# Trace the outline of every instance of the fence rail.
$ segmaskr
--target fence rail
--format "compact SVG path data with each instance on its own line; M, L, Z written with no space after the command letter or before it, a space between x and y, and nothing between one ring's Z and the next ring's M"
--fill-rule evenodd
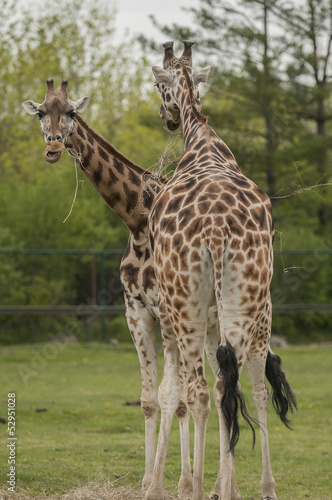
M0 315L47 315L54 316L58 315L87 316L114 315L125 312L125 307L120 305L112 305L104 306L96 305L68 306L0 306ZM286 304L282 305L273 306L273 313L285 315L303 313L325 313L332 314L332 304Z
M70 315L84 320L86 325L91 318L100 318L102 328L102 337L106 340L106 317L112 315L123 314L125 309L123 305L107 304L102 294L98 303L94 300L92 304L72 305L0 305L0 315L48 315L52 316L65 315ZM107 256L118 256L123 255L124 249L93 249L0 249L0 254L9 255L90 255L96 267L97 257L99 262L99 286L101 290L105 289L106 283L106 277L105 264ZM303 313L326 314L332 314L332 304L277 304L273 306L273 313L283 315ZM295 255L332 256L332 249L326 248L327 249L301 250L275 250L274 254L278 256Z
M90 255L123 255L126 249L0 249L0 254L55 254ZM274 255L332 255L332 249L327 248L325 249L318 249L280 250L274 250Z
M36 314L47 315L66 315L81 316L102 315L100 314L108 315L117 314L125 311L124 306L112 305L105 306L101 305L91 305L87 305L73 306L69 305L59 306L0 306L0 315L32 315Z
M124 313L124 305L111 305L107 304L104 298L103 294L100 295L100 304L68 305L50 306L46 305L42 306L38 305L0 305L0 315L48 315L52 316L59 315L70 315L87 320L89 318L100 318L101 323L102 337L106 341L106 316ZM0 249L0 254L8 255L89 255L94 259L99 256L99 264L100 280L99 287L102 291L106 289L106 272L105 268L106 256L122 256L125 249L28 249L10 249ZM87 339L90 338L90 329L89 322L85 321ZM95 261L91 266L96 266ZM97 289L96 282L93 286ZM95 268L93 274L96 275Z

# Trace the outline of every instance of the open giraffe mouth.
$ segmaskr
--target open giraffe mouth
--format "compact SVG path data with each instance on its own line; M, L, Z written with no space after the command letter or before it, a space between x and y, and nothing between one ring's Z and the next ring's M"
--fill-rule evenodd
M58 141L52 141L46 148L43 155L45 160L49 163L56 163L60 158L62 153L65 148L64 144Z

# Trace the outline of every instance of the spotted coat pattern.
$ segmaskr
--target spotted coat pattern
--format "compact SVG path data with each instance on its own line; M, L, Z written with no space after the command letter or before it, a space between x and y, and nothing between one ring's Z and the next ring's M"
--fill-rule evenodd
M209 308L216 300L220 329L220 342L224 344L226 337L235 350L240 374L246 360L253 385L253 395L260 422L263 459L262 498L276 498L274 481L270 467L266 426L266 413L268 393L264 380L265 363L268 350L271 325L270 285L273 269L273 256L272 249L274 233L270 199L266 194L241 172L231 151L212 129L196 105L194 70L173 56L173 62L166 71L158 67L153 70L162 99L162 118L166 118L166 125L181 118L185 152L172 178L156 198L149 221L151 247L154 255L155 270L159 286L159 303L165 355L165 372L159 391L159 401L161 408L161 421L157 454L152 482L146 496L146 500L156 500L164 497L162 484L171 420L178 405L182 373L186 374L188 401L195 424L194 490L191 499L203 500L204 453L206 424L210 411L209 392L205 377L203 349ZM229 447L229 440L220 406L223 390L222 379L216 377L214 395L219 414L221 439L220 448L221 455L219 476L210 498L223 500L240 499L241 495L236 485L233 460Z
M53 80L49 80L45 101L41 106L30 101L29 113L40 114L42 130L45 140L48 144L55 140L61 140L69 153L74 156L79 167L109 207L119 215L130 231L129 242L121 262L120 271L126 306L126 319L139 357L142 381L141 405L145 418L146 452L146 464L143 487L147 488L151 480L156 450L156 431L158 408L157 354L155 330L155 323L159 319L158 298L158 289L154 271L147 226L148 216L157 193L165 186L167 179L156 175L132 162L98 134L74 111L73 103L67 98L67 81L62 82L60 92L54 92ZM189 453L189 415L186 397L182 397L177 413L180 423L182 456L179 492L192 489L191 469ZM216 308L212 307L209 314L208 337L206 349L212 368L216 371L215 349L217 345L217 324Z

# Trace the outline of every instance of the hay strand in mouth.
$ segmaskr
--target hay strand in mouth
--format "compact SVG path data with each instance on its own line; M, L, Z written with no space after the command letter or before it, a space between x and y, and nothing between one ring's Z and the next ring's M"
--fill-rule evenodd
M176 151L180 137L181 139L180 132L172 134L169 138L165 148L164 152L159 155L157 162L153 166L151 170L153 174L157 177L164 176L170 178L174 171L168 171L168 167L174 162L178 164L182 156L183 155L177 156Z
M77 161L79 161L82 166L83 166L81 162L81 155L78 153L73 149L66 149L67 153L73 158L74 158L75 170L75 174L76 184L75 189L74 196L70 210L63 222L64 223L68 220L71 215L73 208L75 204L78 190L79 183L82 183L81 184L83 188L84 180L79 180L78 177Z

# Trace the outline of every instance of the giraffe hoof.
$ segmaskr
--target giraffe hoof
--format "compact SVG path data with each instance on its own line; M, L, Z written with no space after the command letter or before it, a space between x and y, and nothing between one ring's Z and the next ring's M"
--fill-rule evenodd
M193 493L193 489L192 478L188 479L184 478L179 481L178 488L178 494L180 499L183 500L190 500L192 497Z
M148 489L151 483L152 478L145 478L144 476L142 483L141 491L145 493Z

